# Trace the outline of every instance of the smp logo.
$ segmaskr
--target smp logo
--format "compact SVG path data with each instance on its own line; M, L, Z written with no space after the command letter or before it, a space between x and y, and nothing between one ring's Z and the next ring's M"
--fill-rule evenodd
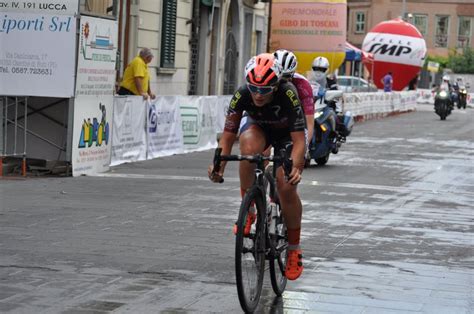
M109 124L106 120L106 110L105 106L99 103L99 107L102 113L102 117L99 124L97 117L92 118L92 123L91 118L85 119L82 125L78 148L82 148L91 147L95 142L95 146L101 146L104 142L107 146L109 139Z
M148 117L149 129L149 133L156 133L158 122L158 118L156 112L156 108L154 104L149 107Z
M412 52L412 48L408 46L394 44L380 43L374 43L370 48L368 51L369 53L394 56L399 56L402 54L408 54Z

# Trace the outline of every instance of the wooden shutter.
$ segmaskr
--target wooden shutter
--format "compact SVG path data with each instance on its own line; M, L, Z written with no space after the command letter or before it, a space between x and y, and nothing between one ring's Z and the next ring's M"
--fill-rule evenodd
M162 21L161 48L161 54L160 67L167 68L174 68L175 54L176 27L177 0L163 0Z

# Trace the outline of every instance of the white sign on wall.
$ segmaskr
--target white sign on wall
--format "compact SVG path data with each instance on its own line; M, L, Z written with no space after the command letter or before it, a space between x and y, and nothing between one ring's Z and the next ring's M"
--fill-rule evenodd
M0 9L0 95L16 95L54 97L72 97L74 93L74 84L76 28L76 16L78 1L64 1L39 2L31 1L1 1Z
M115 68L117 52L117 47L118 27L116 21L91 17L81 16L78 56L78 62L76 84L76 97L84 95L90 95L101 96L106 95L113 96L115 87L115 79L116 73Z
M54 0L44 1L22 0L2 0L0 6L0 10L3 12L12 12L35 13L45 14L64 15L68 15L72 16L77 15L78 9L78 0Z

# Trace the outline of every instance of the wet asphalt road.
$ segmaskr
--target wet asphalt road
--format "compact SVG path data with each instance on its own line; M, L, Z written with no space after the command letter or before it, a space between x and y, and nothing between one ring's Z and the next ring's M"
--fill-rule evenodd
M236 164L228 167L224 185L211 184L204 175L213 152L207 151L118 166L110 172L98 177L9 179L0 181L1 202L0 221L0 313L135 313L240 312L234 277L234 237L231 231L240 201ZM332 155L327 166L307 169L299 189L304 205L302 240L305 270L300 280L289 283L282 299L275 298L269 284L268 273L259 311L263 313L303 312L334 313L473 313L474 302L474 110L456 111L443 122L425 105L421 105L417 112L356 124L353 133L337 155Z

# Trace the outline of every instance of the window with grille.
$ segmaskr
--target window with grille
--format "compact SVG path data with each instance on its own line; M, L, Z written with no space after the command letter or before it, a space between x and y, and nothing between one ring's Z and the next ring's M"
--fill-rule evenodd
M449 25L449 16L436 16L436 22L435 43L435 47L447 47L448 43Z
M163 0L162 21L161 47L160 51L161 55L160 62L160 68L174 68L175 64L175 50L176 28L176 20L177 4L177 0Z
M366 21L365 12L356 12L355 15L355 33L364 33L365 31L365 25Z
M421 34L425 36L427 33L428 15L414 14L413 19L413 23L415 27L419 30Z
M470 17L460 16L459 17L458 35L457 42L457 47L463 48L472 46L471 45L471 41L470 41L472 33L472 27L473 21L472 23L473 18Z

